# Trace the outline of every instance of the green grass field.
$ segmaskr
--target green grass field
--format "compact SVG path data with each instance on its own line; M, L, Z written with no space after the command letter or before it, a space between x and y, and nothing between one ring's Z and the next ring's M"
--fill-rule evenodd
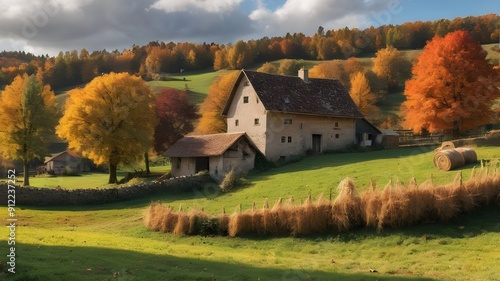
M111 204L91 206L34 208L25 206L16 208L17 225L16 234L16 275L0 275L3 280L240 280L495 280L498 275L498 245L500 229L498 207L485 208L445 223L432 223L401 229L386 229L381 233L368 229L303 238L280 237L274 238L183 237L148 231L143 224L144 213L150 202L159 200L176 208L182 204L184 210L196 207L214 213L219 213L224 206L230 214L237 204L242 203L244 209L250 207L255 200L260 208L266 197L272 202L279 197L295 196L297 203L311 192L313 197L335 189L340 179L349 176L356 180L356 186L361 190L367 187L370 178L376 179L379 186L384 186L389 179L407 181L412 174L419 182L428 179L431 173L435 182L451 182L457 172L437 172L432 165L432 155L427 149L407 148L402 149L355 153L330 154L306 158L299 162L247 177L247 184L226 195L210 189L174 196L157 195ZM479 147L477 151L479 159L500 158L500 147ZM0 245L7 245L7 227L0 229ZM466 179L472 166L461 168ZM0 212L7 214L6 207L1 207ZM0 259L5 262L5 254Z
M34 187L49 188L53 188L60 187L64 189L76 189L95 188L116 187L116 184L111 185L107 183L109 176L107 173L91 172L85 172L80 175L74 176L52 176L30 177L30 185ZM170 166L158 166L149 168L153 176L147 178L139 178L138 181L147 181L155 179L154 176L159 177L170 170ZM119 180L125 176L126 171L120 169L117 173L118 179Z
M208 93L208 89L215 79L220 75L229 72L227 71L222 71L204 70L206 71L201 71L181 73L173 75L168 76L173 80L169 81L152 81L148 82L154 93L158 93L162 89L167 87L179 89L184 91L187 87L189 89L188 94L190 101L197 104L201 104L205 98Z

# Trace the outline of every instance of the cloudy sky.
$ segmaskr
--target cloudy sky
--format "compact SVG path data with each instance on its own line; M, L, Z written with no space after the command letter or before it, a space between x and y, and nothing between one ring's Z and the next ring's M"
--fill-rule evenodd
M312 35L320 25L328 29L341 28L346 26L362 28L387 24L398 24L408 21L421 20L452 19L457 16L480 15L500 12L500 1L496 0L305 0L0 0L0 50L23 50L38 54L56 55L59 51L78 50L85 48L90 51L105 49L109 50L130 48L133 44L144 45L151 41L226 43L240 40L256 39L266 36L280 36L288 33L302 32L307 35Z

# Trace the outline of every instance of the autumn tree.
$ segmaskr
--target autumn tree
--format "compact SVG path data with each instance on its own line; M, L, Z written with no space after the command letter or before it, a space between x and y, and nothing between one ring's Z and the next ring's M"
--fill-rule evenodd
M105 163L109 165L109 183L117 183L117 166L121 164L131 164L139 161L152 145L153 134L156 123L154 108L155 98L147 84L140 78L124 73L111 73L94 79L83 88L76 89L69 92L69 97L65 106L65 112L56 129L58 136L68 141L69 147L94 161L98 165Z
M346 72L343 65L340 61L331 61L319 64L310 69L309 74L310 78L319 78L338 79L348 90L350 87L350 81L349 76Z
M444 37L436 37L426 45L413 68L413 78L406 82L405 95L407 99L403 104L402 109L405 114L404 127L412 129L416 133L426 130L430 132L440 131L445 132L452 132L455 137L468 130L477 128L492 121L493 112L492 107L495 100L500 97L500 75L486 59L486 53L478 43L474 41L468 32L462 31L456 31Z
M199 116L197 112L197 106L189 101L186 93L176 89L170 88L166 88L156 95L155 111L158 122L155 128L154 135L154 149L158 154L164 152L175 142L194 129L193 123Z
M223 109L229 97L232 88L240 72L235 71L218 77L211 85L207 96L200 107L201 118L196 128L196 133L206 134L223 133L227 131L227 124L225 119L221 115Z
M26 75L21 76L17 76L11 84L7 86L0 96L0 152L3 157L10 159L23 161L24 186L29 186L29 162L35 158L44 159L46 153L46 149L44 141L45 136L52 130L55 124L54 93L48 85L43 85L40 79L33 75L30 76Z
M282 60L278 69L279 74L284 75L297 75L298 71L303 65L303 63L297 60L288 59L284 59L283 62Z
M267 62L266 62L259 68L256 70L259 72L267 73L276 74L278 73L278 66L277 68L274 64Z
M368 117L373 117L374 113L378 112L378 108L375 104L377 101L377 96L372 93L368 81L363 72L358 72L350 76L351 88L349 93L354 102L363 116Z
M404 83L410 76L412 66L410 61L405 57L404 53L400 52L396 48L388 47L380 50L376 53L376 57L372 59L373 61L373 71L381 78L387 82L389 89L397 89L401 87Z

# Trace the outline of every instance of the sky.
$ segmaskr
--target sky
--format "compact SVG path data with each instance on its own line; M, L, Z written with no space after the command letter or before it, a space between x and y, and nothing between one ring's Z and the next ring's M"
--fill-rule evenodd
M376 27L385 24L399 24L410 21L422 21L481 15L500 12L500 0L0 0L0 50L29 52L39 55L48 54L52 56L56 55L61 51L80 50L84 48L91 52L97 50L123 50L136 45L147 45L150 41L208 43L233 43L239 40L259 39L265 36L283 36L288 32L292 33L301 32L307 35L313 35L321 25L327 30L346 27L363 29L372 25Z

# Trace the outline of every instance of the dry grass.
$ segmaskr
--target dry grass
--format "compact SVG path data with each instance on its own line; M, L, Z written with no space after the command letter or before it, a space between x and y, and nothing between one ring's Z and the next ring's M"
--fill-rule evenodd
M267 199L262 209L257 209L254 202L252 210L242 211L240 206L233 215L226 215L224 210L220 216L208 215L201 211L193 211L188 214L181 211L177 212L158 203L151 204L147 211L144 221L146 226L154 231L169 232L182 235L213 234L235 236L255 235L264 236L277 236L284 235L301 236L352 230L364 225L379 231L386 227L394 228L431 221L447 221L464 212L468 212L477 207L496 203L500 205L500 173L494 164L492 168L485 167L479 172L473 173L470 179L464 181L460 172L452 183L437 187L430 180L419 184L412 178L408 184L390 182L382 189L377 189L373 181L368 190L359 195L352 180L347 178L340 182L338 195L333 201L327 200L321 195L314 202L310 195L301 205L294 205L292 196L285 204L280 197L270 209ZM218 229L207 229L207 225Z

